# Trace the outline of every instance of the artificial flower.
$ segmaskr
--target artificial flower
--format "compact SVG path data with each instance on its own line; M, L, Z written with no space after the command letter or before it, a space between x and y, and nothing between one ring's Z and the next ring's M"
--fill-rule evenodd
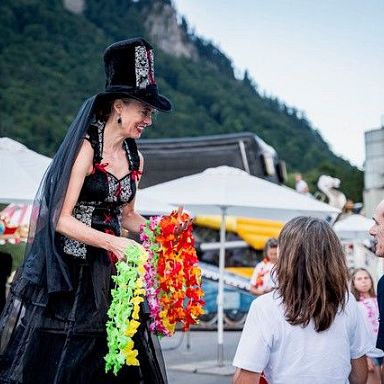
M144 265L147 259L147 254L144 248L138 244L129 246L125 252L127 262L119 261L116 265L116 275L112 277L115 283L115 287L111 290L112 302L108 311L108 315L109 319L106 326L107 334L108 352L105 357L106 365L106 373L110 370L116 375L124 364L133 365L140 365L137 358L138 352L134 347L133 336L135 335L140 324L139 317L140 303L144 301L143 274L145 272Z
M189 214L174 211L168 216L151 218L142 229L141 238L148 253L145 278L148 302L150 309L150 316L152 320L151 329L161 336L171 336L175 331L177 322L181 322L184 330L188 330L190 325L198 323L198 318L203 312L203 292L201 288L201 272L199 267L192 234L192 226L178 236L175 236L175 229L180 223L190 219Z

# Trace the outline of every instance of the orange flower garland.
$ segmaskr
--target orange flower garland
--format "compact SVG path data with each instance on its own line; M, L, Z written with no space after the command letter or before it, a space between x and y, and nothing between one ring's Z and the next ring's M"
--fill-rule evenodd
M188 214L174 211L169 216L165 216L156 221L153 219L148 221L142 232L143 245L150 255L146 267L148 273L145 277L148 293L152 293L147 299L151 310L152 328L157 334L171 336L175 331L176 323L181 321L184 330L188 330L190 326L197 323L199 316L204 313L203 308L204 302L202 298L204 294L201 288L201 274L195 249L191 225L179 235L175 236L175 229L181 222L185 222L190 218ZM155 280L152 275L156 274Z

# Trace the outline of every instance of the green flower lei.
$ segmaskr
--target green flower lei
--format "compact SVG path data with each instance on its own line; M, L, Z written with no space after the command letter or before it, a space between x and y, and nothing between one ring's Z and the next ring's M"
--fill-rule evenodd
M144 248L140 244L135 244L125 249L125 254L127 262L119 261L116 265L117 274L111 278L115 283L115 287L111 290L112 298L112 302L108 311L108 315L109 319L106 325L107 335L107 340L109 352L105 357L106 365L106 372L112 369L115 376L123 365L140 365L137 358L138 352L134 347L133 337L137 331L140 324L139 317L140 303L144 301L145 290L144 288L144 278L145 270L144 265L147 260L147 254Z

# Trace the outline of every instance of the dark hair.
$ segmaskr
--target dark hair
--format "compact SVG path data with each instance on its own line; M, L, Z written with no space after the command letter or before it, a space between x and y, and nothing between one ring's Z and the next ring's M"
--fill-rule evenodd
M312 318L317 332L324 331L330 327L338 311L344 309L348 292L348 272L345 257L339 239L329 224L320 219L308 217L297 217L288 222L283 228L279 237L279 257L275 268L278 284L277 291L283 302L286 320L293 325L307 326Z
M128 104L130 101L134 100L133 98L129 98L125 96L120 98L115 96L116 97L105 98L100 102L98 104L95 110L95 115L97 120L99 120L103 122L107 122L107 121L110 116L112 112L113 104L115 100L120 99L122 100L124 104Z
M269 238L266 243L263 250L263 256L266 257L268 257L267 256L269 249L276 248L278 247L278 243L277 239L273 238Z
M360 293L356 288L354 284L355 277L357 273L361 271L366 272L370 279L371 283L371 287L369 291L368 292L371 298L372 297L376 297L374 286L374 282L372 277L368 270L364 268L358 268L354 270L351 275L351 291L357 301L360 301Z

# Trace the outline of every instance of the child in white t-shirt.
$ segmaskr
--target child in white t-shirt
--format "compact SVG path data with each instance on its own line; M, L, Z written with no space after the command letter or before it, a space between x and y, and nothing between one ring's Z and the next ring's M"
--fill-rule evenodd
M275 286L275 282L272 276L272 269L276 262L278 257L277 250L277 239L271 238L266 242L263 253L264 257L262 261L258 263L254 269L250 282L250 291L255 295L259 296L263 294L267 293L273 290Z
M263 371L268 382L272 384L361 384L367 379L367 365L366 354L375 349L355 298L348 291L348 274L345 257L339 240L329 224L322 220L309 217L296 217L284 226L279 237L278 259L275 268L278 284L274 291L255 299L250 308L233 363L237 367L233 380L234 384L250 384L257 383Z

